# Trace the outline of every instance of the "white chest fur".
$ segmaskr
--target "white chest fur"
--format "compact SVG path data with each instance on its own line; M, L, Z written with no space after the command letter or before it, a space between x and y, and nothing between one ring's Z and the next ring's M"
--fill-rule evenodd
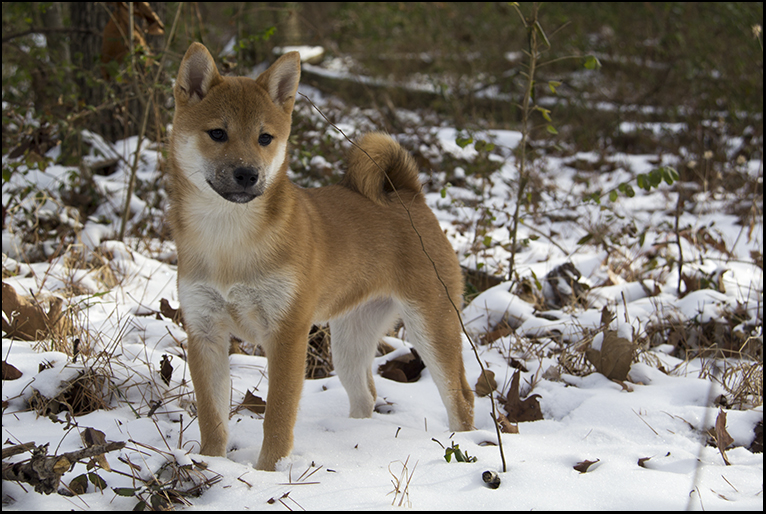
M288 314L293 298L294 286L288 278L275 275L261 277L252 283L236 283L224 288L208 283L183 279L179 279L179 297L187 329L194 332L207 339L216 339L227 336L226 331L250 342L267 345L269 337L279 323L283 321Z

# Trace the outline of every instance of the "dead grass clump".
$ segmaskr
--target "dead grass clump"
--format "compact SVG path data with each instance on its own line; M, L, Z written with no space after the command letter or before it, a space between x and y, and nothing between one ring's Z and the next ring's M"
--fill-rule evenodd
M141 452L149 451L163 455L166 460L156 472L142 470L142 466L131 461L127 458L121 456L119 460L129 465L136 487L117 487L112 490L119 496L136 498L138 502L133 510L174 510L174 505L192 506L187 498L200 496L204 491L221 480L223 475L210 470L204 462L180 463L172 452L159 449L131 440L130 442L141 447Z
M589 342L582 342L567 346L565 350L559 355L558 364L562 373L580 377L588 375L595 369L588 359L586 358L585 351L589 346Z
M521 279L513 293L540 310L548 310L579 306L583 307L587 305L586 296L590 286L580 281L582 276L579 270L569 261L549 271L540 281L536 277Z
M729 395L727 400L730 407L743 410L753 408L763 404L763 362L758 363L736 362L732 365L727 367L720 378L720 382L724 389Z
M330 343L330 332L328 324L323 326L313 326L309 334L306 369L306 379L316 379L328 377L334 369L332 362Z
M28 404L36 411L39 416L46 416L55 415L61 412L67 412L73 416L80 416L100 409L109 410L113 392L112 382L108 376L90 368L80 370L77 376L63 383L62 388L55 397L48 398L34 389Z

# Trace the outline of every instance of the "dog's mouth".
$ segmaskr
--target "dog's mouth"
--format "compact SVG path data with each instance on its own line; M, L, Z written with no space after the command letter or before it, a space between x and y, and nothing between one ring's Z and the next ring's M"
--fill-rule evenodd
M224 189L218 188L211 180L206 180L209 186L224 199L233 203L244 204L248 203L256 198L262 193L258 190L249 192L240 190L241 191L222 190Z
M246 193L242 192L243 193L219 193L223 198L231 202L235 203L244 204L249 202L256 198L259 195Z

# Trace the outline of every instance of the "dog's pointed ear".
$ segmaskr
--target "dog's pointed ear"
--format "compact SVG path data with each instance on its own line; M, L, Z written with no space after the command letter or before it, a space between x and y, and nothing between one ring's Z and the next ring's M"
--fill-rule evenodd
M198 102L206 96L212 87L222 81L212 57L208 50L204 45L195 42L190 45L181 63L174 91L176 102L184 103L189 102Z
M293 51L283 55L263 73L259 76L256 80L268 93L273 102L289 114L292 111L299 82L301 70L300 63L300 56L298 52Z

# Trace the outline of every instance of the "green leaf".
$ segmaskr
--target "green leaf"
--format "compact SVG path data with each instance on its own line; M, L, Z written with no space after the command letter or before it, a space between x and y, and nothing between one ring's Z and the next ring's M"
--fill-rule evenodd
M541 113L545 120L549 122L553 122L550 116L550 110L539 107L536 108L541 112Z
M456 136L455 143L461 148L465 148L465 147L473 142L473 138L472 137L464 138L458 136L457 138Z
M593 234L589 233L587 234L577 241L577 245L582 245L586 243L592 239L593 238Z
M459 445L453 442L451 447L445 449L445 458L449 463L451 460L451 458L454 454L456 462L476 462L477 458L472 456L469 456L466 452L465 454L459 449Z
M558 133L556 129L551 125L547 125L546 129L550 134L557 135Z
M611 190L609 194L609 199L611 202L615 202L618 198L618 194L617 190Z
M69 484L69 488L73 493L78 495L86 493L88 488L88 479L85 474L81 474L71 480Z
M113 492L119 496L130 497L134 496L137 489L124 487L116 488L117 487L113 488L112 487Z
M535 27L543 39L544 42L548 48L552 47L546 35L539 22L540 21L535 21Z
M96 486L100 490L106 490L107 484L99 475L94 472L90 472L88 475L88 480Z
M556 88L560 86L562 82L556 81L548 81L548 86L550 90L553 94L557 94Z
M656 188L661 183L662 179L662 173L660 169L654 169L656 170L652 170L649 174L649 178L651 186Z
M672 185L674 182L679 180L679 175L677 171L673 168L669 166L660 167L659 170L661 177L668 185Z
M487 247L490 247L492 244L492 237L490 236L485 236L483 240L483 244Z
M591 55L586 58L584 65L586 69L592 70L596 69L600 69L602 65L601 64L599 60L595 57L595 56Z

